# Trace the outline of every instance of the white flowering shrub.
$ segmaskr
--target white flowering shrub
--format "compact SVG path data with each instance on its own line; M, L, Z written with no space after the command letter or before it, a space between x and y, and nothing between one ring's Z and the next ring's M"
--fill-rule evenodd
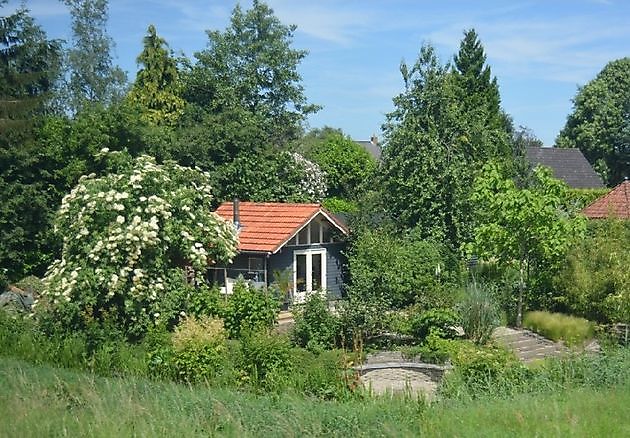
M186 297L181 288L186 289L183 266L192 266L197 276L204 272L208 264L217 261L229 261L236 253L238 240L235 228L212 211L212 197L209 174L170 163L160 165L150 156L140 156L125 171L96 178L94 174L82 177L77 185L64 199L55 221L55 231L63 240L62 257L50 266L45 278L44 298L52 310L67 320L67 324L80 327L83 320L98 321L109 314L127 335L141 336L150 325L161 321L172 322L184 308Z
M291 153L291 156L296 166L301 172L302 176L299 188L301 192L300 195L309 200L320 202L326 197L327 190L326 175L317 164L305 158L301 155L297 153Z

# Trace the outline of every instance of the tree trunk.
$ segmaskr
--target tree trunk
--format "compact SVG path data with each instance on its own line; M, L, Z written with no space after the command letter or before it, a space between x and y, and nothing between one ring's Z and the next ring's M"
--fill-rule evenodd
M524 294L524 271L523 264L521 261L520 268L519 289L517 307L517 313L516 324L518 328L522 328L522 321Z

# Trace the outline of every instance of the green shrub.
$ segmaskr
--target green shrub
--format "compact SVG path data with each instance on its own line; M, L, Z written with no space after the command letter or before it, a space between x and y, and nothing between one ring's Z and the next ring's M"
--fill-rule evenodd
M25 292L31 294L36 298L40 296L44 289L44 285L43 281L39 278L34 276L29 276L22 279L15 284L19 288Z
M438 335L435 331L431 331L417 350L420 355L421 360L428 363L443 364L449 360L456 349L456 341L445 339Z
M527 312L523 321L523 326L531 330L555 341L562 341L569 345L576 345L581 344L588 340L593 338L595 330L594 324L585 319L557 313L551 313L542 311Z
M239 338L243 333L271 327L275 324L279 310L279 304L277 300L265 291L259 290L250 286L242 281L238 281L234 286L232 295L228 298L228 302L223 315L225 326L231 338Z
M431 333L444 339L455 338L457 335L455 328L459 323L458 315L453 311L449 309L435 309L413 315L411 318L411 331L412 335L419 339L424 339Z
M630 221L610 219L589 224L588 235L572 247L568 254L564 267L555 280L556 293L554 298L557 309L603 323L630 321L630 250Z
M287 338L277 334L273 334L266 331L259 332L250 332L243 336L241 340L241 369L244 371L250 382L254 387L270 389L279 389L287 386L287 376L293 371L293 367L290 344Z
M302 349L292 349L293 372L289 376L290 386L299 393L328 400L337 399L344 399L351 396L350 386L354 386L354 375L349 368L350 357L343 350L332 350L324 351L318 354Z
M339 319L329 311L326 298L319 293L313 293L308 296L306 301L303 306L294 311L295 325L292 334L293 342L299 346L315 351L333 348L339 335Z
M227 349L226 344L227 337L222 320L205 317L198 319L190 318L185 320L177 326L171 338L173 351L169 365L175 379L188 382L208 381L214 378L223 365L223 358Z
M492 296L484 286L479 286L475 283L467 285L464 296L458 307L460 320L466 337L479 345L487 342L490 338L494 329L499 325L499 313L498 308Z
M390 307L398 309L417 304L423 310L439 307L448 307L453 304L452 290L458 287L460 278L459 263L456 256L445 245L420 239L415 233L403 235L381 230L372 230L368 229L353 238L348 254L349 283L347 289L350 300L359 298L368 301L374 298L387 300Z
M224 295L222 295L218 287L210 287L203 285L198 288L193 288L189 294L188 304L187 307L189 316L196 317L201 317L205 316L214 317L221 317L225 312L226 300Z

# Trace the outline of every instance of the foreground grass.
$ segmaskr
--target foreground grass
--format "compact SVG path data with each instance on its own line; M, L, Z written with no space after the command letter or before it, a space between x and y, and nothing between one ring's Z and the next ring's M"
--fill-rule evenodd
M328 402L312 400L296 395L260 396L232 391L154 382L133 378L106 378L1 358L0 363L0 436L211 436L216 435L239 436L292 436L315 435L350 436L535 436L630 436L630 421L627 417L627 408L630 404L630 386L601 390L574 390L545 395L525 395L509 400L481 400L463 403L440 402L429 406L417 401L398 399L373 399L344 402Z

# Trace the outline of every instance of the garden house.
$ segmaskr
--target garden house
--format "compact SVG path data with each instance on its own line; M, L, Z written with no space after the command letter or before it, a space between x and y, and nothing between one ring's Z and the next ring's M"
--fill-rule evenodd
M234 222L239 232L239 252L230 265L222 266L214 266L209 269L209 280L218 283L225 293L230 293L235 282L241 277L261 287L277 282L288 293L290 301L301 302L310 291L325 290L331 298L340 298L342 289L341 271L343 262L341 253L348 231L347 227L337 218L318 204L240 202L236 201L222 203L216 211L223 218Z
M603 219L609 217L621 219L630 219L630 181L625 180L603 196L597 199L581 211L588 219Z

